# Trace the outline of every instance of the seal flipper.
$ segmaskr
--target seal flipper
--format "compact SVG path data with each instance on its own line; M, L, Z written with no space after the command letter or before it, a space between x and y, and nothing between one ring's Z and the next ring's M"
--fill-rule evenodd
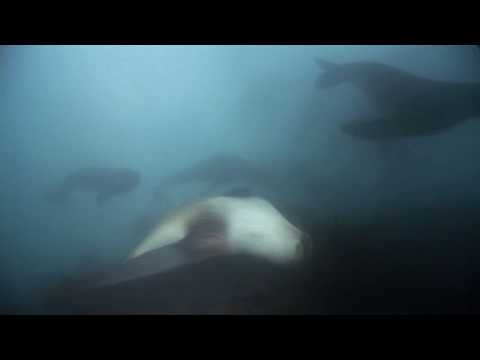
M391 141L409 137L430 136L444 131L448 128L443 125L434 128L428 124L422 114L407 114L407 115L388 117L390 118L366 118L350 121L341 126L341 130L353 137L359 138L370 141ZM455 123L450 124L455 126Z
M124 263L113 269L98 282L96 286L103 286L114 285L119 283L157 274L214 257L228 253L226 233L226 224L219 215L208 212L203 214L190 224L187 235L177 243L153 250L149 251L142 255L134 258L129 259Z
M128 259L125 263L118 265L115 269L111 269L108 273L104 275L101 281L97 282L96 286L105 286L114 285L123 282L130 281L168 271L181 266L191 263L190 258L174 245L166 246L166 247L150 251L138 257L132 259Z
M402 127L398 121L388 121L382 118L364 118L362 119L352 120L341 126L341 130L353 137L374 141L391 140L400 138L405 136L406 130Z

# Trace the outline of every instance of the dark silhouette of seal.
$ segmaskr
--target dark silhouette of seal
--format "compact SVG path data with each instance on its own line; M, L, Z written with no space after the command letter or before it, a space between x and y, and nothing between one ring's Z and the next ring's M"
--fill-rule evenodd
M175 187L194 182L202 182L207 183L212 190L216 190L223 186L228 186L239 182L249 184L265 184L269 185L276 184L278 180L267 170L235 154L225 153L220 153L204 160L198 162L170 176L163 178L160 183L154 190L156 197L162 195ZM253 191L245 186L230 190L234 196L246 196Z
M131 192L140 184L141 178L139 173L133 170L125 168L109 168L92 167L79 170L66 176L61 184L47 195L48 200L54 203L62 203L66 202L72 193L79 190L91 192L95 193L97 203L103 203L114 197Z
M341 127L342 131L354 137L372 141L392 140L401 138L433 135L447 130L462 123L466 120L480 116L480 82L452 82L432 80L418 76L391 66L375 62L354 62L343 64L339 64L317 58L317 63L323 72L317 79L317 86L321 89L327 89L343 83L350 83L363 92L374 104L381 114L377 116L361 116L348 122Z

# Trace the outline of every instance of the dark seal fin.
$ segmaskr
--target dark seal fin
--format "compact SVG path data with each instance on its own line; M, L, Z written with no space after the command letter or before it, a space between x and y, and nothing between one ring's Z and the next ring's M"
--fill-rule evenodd
M371 141L383 141L398 139L404 137L405 131L398 122L388 121L382 118L365 118L363 119L350 121L341 126L341 130L345 133L353 137Z
M353 137L369 141L373 141L377 142L397 140L409 137L431 136L445 131L449 127L439 126L435 129L431 127L425 126L425 119L420 115L413 114L409 119L402 116L387 118L363 118L348 122L341 126L341 130Z
M178 243L166 246L159 249L149 251L138 257L130 259L119 265L116 269L112 270L97 283L97 286L101 286L114 285L118 283L132 280L165 272L187 265L199 262L217 256L227 254L228 250L226 238L226 224L219 215L208 212L203 214L189 225L188 234L181 240Z
M180 249L175 245L171 245L162 248L150 251L136 258L130 259L122 264L120 264L103 276L101 280L96 283L96 286L108 286L149 276L169 271L182 266L187 265L193 261Z

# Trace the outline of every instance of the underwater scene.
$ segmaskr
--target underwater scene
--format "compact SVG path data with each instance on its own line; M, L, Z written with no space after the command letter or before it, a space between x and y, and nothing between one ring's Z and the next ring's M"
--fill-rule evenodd
M0 45L0 314L201 314L264 315L471 314L480 312L480 50L476 45L51 45Z

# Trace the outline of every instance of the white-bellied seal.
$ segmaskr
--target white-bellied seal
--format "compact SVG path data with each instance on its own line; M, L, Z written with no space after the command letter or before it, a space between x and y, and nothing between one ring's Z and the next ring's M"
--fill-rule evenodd
M264 259L276 264L298 263L309 251L310 243L308 235L289 222L274 206L264 199L256 197L231 197L221 196L206 199L187 205L165 217L158 223L131 253L123 264L119 265L115 271L111 271L97 284L110 285L167 271L174 268L222 255L237 254L244 254Z
M81 190L95 193L97 203L103 203L118 195L125 194L132 191L140 184L141 178L139 172L126 168L112 168L88 167L77 171L66 176L62 183L53 191L47 194L47 198L52 202L61 203L67 201L71 194L77 190Z
M379 117L362 116L347 123L340 128L351 136L373 141L390 140L411 137L432 135L449 129L469 119L480 116L480 82L450 82L433 80L418 76L391 66L375 62L354 62L339 64L317 58L317 64L323 72L317 79L318 88L325 89L344 83L350 83L363 92L374 104L378 109L380 113Z

